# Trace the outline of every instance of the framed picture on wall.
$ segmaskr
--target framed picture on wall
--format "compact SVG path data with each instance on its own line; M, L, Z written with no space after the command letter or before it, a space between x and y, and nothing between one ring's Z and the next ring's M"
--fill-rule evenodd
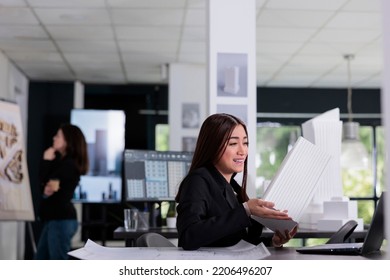
M190 152L194 152L195 150L196 143L197 139L196 137L183 137L182 140L182 151Z
M0 101L0 220L11 220L34 221L34 213L26 156L20 109L18 105L10 102Z
M197 103L183 103L182 106L182 128L199 128L200 124L200 105Z
M247 97L247 91L248 59L248 55L244 53L217 53L217 95L223 97Z

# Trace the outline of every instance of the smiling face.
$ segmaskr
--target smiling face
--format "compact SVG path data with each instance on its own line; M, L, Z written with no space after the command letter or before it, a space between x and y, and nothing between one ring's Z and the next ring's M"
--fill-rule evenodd
M217 169L225 178L229 183L233 173L237 173L242 172L244 168L244 164L247 157L248 151L248 138L242 125L237 125L234 129L231 136L226 144L226 148L222 156L219 160L215 165Z

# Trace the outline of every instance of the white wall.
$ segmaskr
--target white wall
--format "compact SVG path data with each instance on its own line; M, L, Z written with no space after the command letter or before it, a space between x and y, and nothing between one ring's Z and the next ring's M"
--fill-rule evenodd
M182 151L184 138L196 138L198 134L200 126L206 116L206 71L205 65L187 64L169 64L169 125L170 129L169 144L169 149L173 151ZM197 107L191 105L198 105L199 111L199 121L198 126L195 125L183 128L183 109L187 105Z
M20 106L24 137L26 140L27 134L27 125L28 103L28 79L10 63L8 59L0 51L0 98L3 99L15 102ZM0 221L0 259L24 259L24 246L25 222L7 221Z

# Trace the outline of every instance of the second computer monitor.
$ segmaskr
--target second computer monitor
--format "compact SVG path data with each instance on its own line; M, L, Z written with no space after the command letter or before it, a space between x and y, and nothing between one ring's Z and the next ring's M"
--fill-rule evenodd
M189 152L168 151L134 150L126 149L124 153L124 175L125 201L143 200L150 201L156 200L161 201L166 200L170 201L174 200L176 194L180 183L187 173L191 164L193 153Z

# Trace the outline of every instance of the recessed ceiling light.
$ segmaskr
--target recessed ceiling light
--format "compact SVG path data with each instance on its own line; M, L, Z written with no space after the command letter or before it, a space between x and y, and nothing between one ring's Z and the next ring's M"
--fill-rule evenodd
M60 14L60 19L68 21L72 21L74 20L78 21L82 21L86 20L86 16L82 15L68 14L62 14L61 16Z

